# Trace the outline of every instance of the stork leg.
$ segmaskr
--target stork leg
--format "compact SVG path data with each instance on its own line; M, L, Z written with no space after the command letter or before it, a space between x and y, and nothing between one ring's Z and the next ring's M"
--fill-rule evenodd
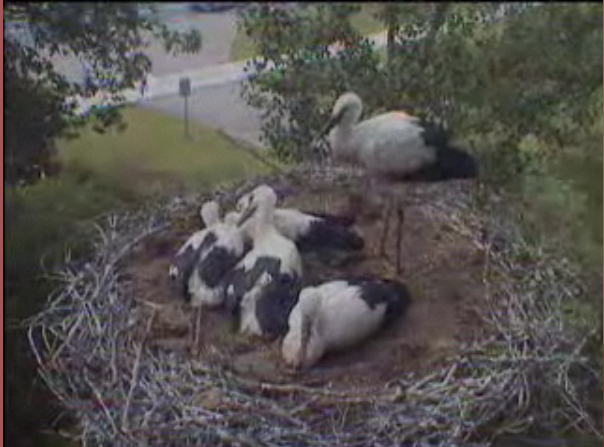
M192 324L193 328L192 335L192 343L191 350L194 355L198 354L199 350L200 335L201 329L201 324L202 312L201 307L193 307L193 313L192 317L193 321Z
M189 316L188 326L187 341L189 348L190 351L193 352L194 337L195 331L195 308L187 307L187 313L189 312L188 311L192 311Z
M396 271L397 277L401 273L402 259L402 229L405 217L403 204L401 203L400 199L396 199L396 213L397 217L396 236L396 248L397 252L396 267Z
M382 257L386 256L386 243L388 235L389 229L389 225L394 203L392 199L389 199L386 204L386 207L383 219L384 219L383 230L380 241L379 248L378 256L382 256Z

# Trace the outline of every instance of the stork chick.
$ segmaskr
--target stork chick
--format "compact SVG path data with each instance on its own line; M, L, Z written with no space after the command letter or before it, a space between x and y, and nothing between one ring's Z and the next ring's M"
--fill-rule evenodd
M331 249L342 250L363 250L365 241L350 227L354 224L354 220L347 216L339 216L325 213L303 212L293 208L277 208L274 213L274 226L282 235L294 242L301 253L316 250L327 250ZM239 199L237 207L240 211L249 200L248 194Z
M365 339L382 327L405 313L410 303L409 292L403 284L393 280L366 277L362 278L341 279L328 282L316 287L307 287L302 290L297 304L291 312L288 323L288 332L282 343L282 353L285 363L295 368L308 368L320 360L323 355L329 352L351 347Z
M240 262L227 278L224 284L227 306L233 318L233 324L241 333L271 338L284 334L287 330L287 321L289 313L297 301L301 289L302 265L299 253L294 243L282 235L274 226L274 212L277 200L276 192L267 186L262 184L248 195L238 224L249 234L254 247Z
M222 284L224 278L251 248L250 243L243 232L235 226L220 221L220 210L217 202L211 201L204 204L200 212L206 228L195 233L183 246L176 255L175 260L170 268L170 275L179 292L188 303L194 308L192 330L194 348L198 345L201 320L201 307L215 308L221 305L224 299Z

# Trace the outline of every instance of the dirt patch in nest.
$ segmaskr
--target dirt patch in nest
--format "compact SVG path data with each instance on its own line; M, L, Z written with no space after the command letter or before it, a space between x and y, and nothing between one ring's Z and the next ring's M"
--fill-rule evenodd
M470 342L481 336L485 329L477 315L484 302L482 275L484 254L465 236L456 231L447 219L429 212L429 205L407 207L403 238L404 259L401 280L406 283L412 293L413 303L405 317L355 349L326 357L312 369L295 375L286 371L280 361L279 342L268 343L245 338L231 332L227 317L221 311L205 311L201 317L202 331L197 353L206 363L224 366L254 379L275 382L320 383L331 382L335 387L368 386L383 383L404 372L423 371L434 366L464 343ZM191 218L177 223L170 230L154 235L134 251L123 272L131 295L147 314L154 308L159 309L148 343L166 349L190 352L193 313L169 287L167 271L171 256L199 223ZM373 274L388 277L394 277L393 263L374 257L382 228L382 221L359 221L357 227L367 243L363 253L353 255L342 266L327 266L311 256L304 256L305 280L309 282L322 281L358 274ZM300 195L286 199L285 204L302 210L323 212L344 208L343 194L333 193ZM394 237L391 233L389 240L389 259L395 259Z

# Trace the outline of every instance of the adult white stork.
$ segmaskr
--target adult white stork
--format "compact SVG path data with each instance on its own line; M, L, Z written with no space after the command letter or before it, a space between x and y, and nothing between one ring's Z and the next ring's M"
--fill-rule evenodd
M250 236L253 248L240 262L225 280L224 287L227 307L231 313L234 325L241 333L272 338L284 334L287 330L287 321L289 313L297 301L302 285L302 262L298 251L294 243L282 235L274 226L274 215L277 198L276 194L272 188L262 184L246 197L246 203L239 220L239 224Z
M437 182L455 179L466 179L478 177L478 165L474 157L466 152L450 145L449 136L443 128L402 112L390 112L359 122L363 108L362 101L356 93L348 92L339 97L334 105L331 118L319 135L321 139L331 130L328 140L332 149L332 155L336 161L358 165L363 168L371 186L369 188L390 197L386 208L384 228L380 245L380 254L385 254L385 243L388 231L390 216L396 210L397 257L396 270L400 273L401 259L401 230L404 217L404 210L399 196L395 192L395 184L402 181L418 181Z

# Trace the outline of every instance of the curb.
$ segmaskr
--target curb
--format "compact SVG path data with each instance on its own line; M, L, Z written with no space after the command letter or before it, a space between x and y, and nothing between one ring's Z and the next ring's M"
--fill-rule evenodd
M244 68L250 59L193 70L188 70L159 77L149 75L147 90L143 96L138 88L123 90L124 104L144 102L160 98L178 95L179 81L182 77L190 77L192 90L242 81L254 74L253 72L245 72ZM92 106L110 106L111 104L102 98L76 98L79 114L87 113ZM387 40L386 31L368 37L375 47L380 47L386 44ZM329 50L334 56L341 49L334 44Z

